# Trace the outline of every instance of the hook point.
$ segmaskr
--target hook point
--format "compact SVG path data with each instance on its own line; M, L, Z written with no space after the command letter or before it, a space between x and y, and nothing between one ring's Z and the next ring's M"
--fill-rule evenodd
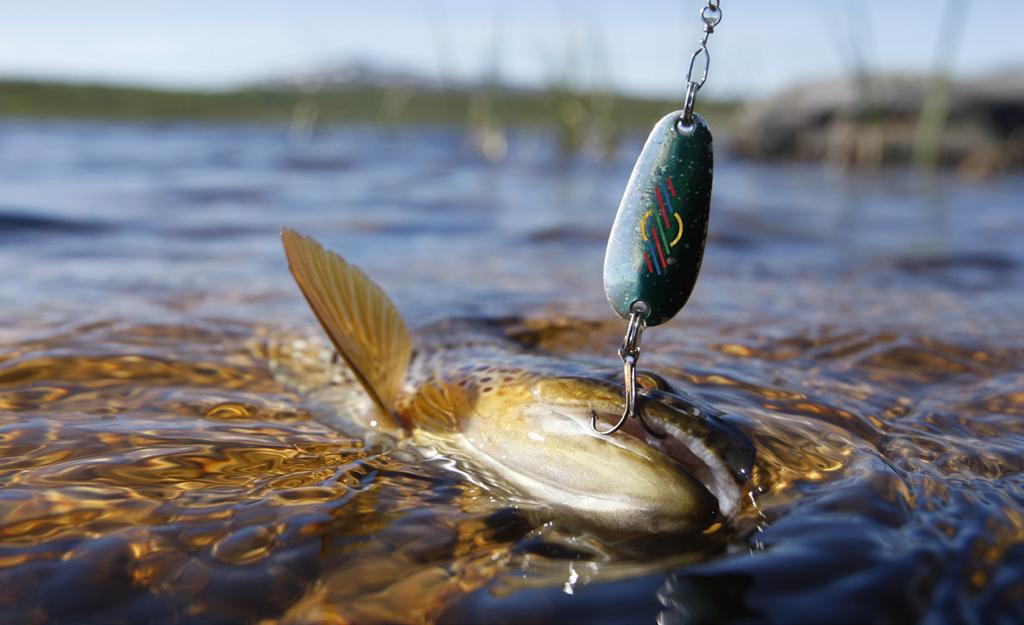
M600 430L597 425L598 415L593 409L590 410L591 416L591 425L593 430L600 435L609 435L613 434L623 427L626 421L630 416L628 412L625 412L618 422L609 430L605 431Z

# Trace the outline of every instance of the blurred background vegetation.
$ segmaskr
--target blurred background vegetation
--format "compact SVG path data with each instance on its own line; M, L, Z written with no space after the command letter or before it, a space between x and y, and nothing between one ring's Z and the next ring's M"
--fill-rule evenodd
M679 104L666 98L639 97L609 92L578 92L561 86L540 90L519 90L499 85L484 90L431 88L402 85L337 85L311 90L282 87L252 87L219 91L173 90L98 84L10 80L0 81L0 114L11 117L239 121L271 121L321 123L414 123L465 124L482 123L485 115L504 125L558 125L575 116L616 125L648 124ZM727 116L738 108L735 101L716 101L704 104L718 116Z
M0 116L11 118L63 118L266 122L287 124L296 136L308 136L328 124L441 124L462 126L482 157L499 161L507 149L506 132L524 126L553 131L566 154L592 148L610 156L627 135L644 132L661 114L679 107L687 61L700 35L699 2L648 0L634 5L526 2L519 5L385 2L369 7L316 3L288 9L269 3L227 3L192 16L168 13L159 3L142 7L121 3L91 11L63 1L16 9L0 34ZM890 163L911 163L926 171L948 166L976 179L1024 166L1024 49L1008 28L1024 11L1016 2L908 2L892 8L859 0L831 3L786 0L773 4L725 2L725 20L711 39L713 68L699 108L742 157L819 160L845 168L874 169Z

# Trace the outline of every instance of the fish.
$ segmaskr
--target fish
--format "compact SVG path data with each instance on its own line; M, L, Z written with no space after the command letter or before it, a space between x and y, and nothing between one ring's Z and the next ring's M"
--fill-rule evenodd
M591 426L591 415L606 423L615 423L623 410L623 384L590 362L578 362L548 354L514 340L496 324L443 321L413 333L386 292L357 267L312 239L285 227L281 236L291 274L336 351L365 392L372 408L366 427L452 457L503 484L511 493L550 508L554 513L615 534L653 534L698 532L734 516L741 505L754 461L754 449L747 436L712 409L676 391L666 380L651 372L639 371L640 408L652 432L633 420L614 436L598 435Z

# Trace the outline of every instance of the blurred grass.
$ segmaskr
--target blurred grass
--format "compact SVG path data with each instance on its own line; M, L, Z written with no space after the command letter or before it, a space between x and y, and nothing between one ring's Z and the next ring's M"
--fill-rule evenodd
M178 91L122 86L8 80L0 82L0 117L33 118L289 122L301 108L316 110L317 123L471 124L475 114L473 108L478 92L470 89L429 89L406 87L358 86L324 89L309 93L298 90L250 88L227 91ZM490 93L492 115L507 126L564 126L567 103L580 108L581 114L613 127L649 126L667 112L679 108L682 101L640 98L605 92L581 93L552 88L533 91L499 89ZM737 103L702 100L698 106L699 112L717 123L728 123L737 108Z

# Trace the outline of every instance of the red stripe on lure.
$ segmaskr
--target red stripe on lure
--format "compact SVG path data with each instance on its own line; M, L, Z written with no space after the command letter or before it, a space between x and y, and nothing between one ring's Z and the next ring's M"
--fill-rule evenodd
M654 239L656 244L659 257L662 267L667 267L662 251L660 244L660 240L657 235L656 229L652 227L652 235Z

